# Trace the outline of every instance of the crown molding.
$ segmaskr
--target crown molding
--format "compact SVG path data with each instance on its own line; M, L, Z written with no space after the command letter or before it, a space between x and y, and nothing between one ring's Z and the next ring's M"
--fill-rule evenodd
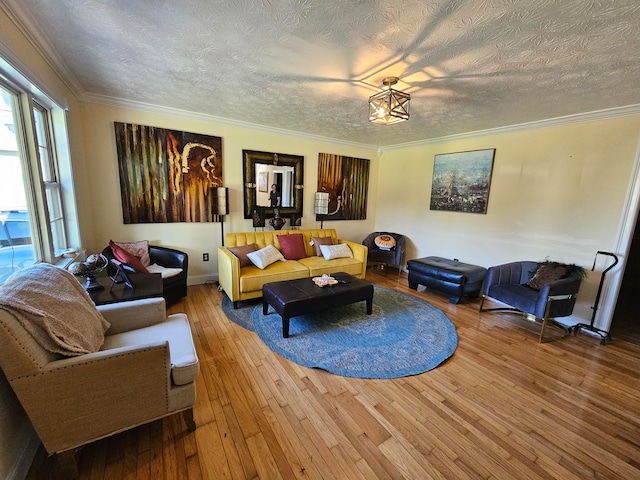
M465 140L491 135L509 134L547 128L559 127L573 124L604 120L636 115L640 115L640 104L631 105L577 114L489 129L482 130L393 145L383 146L345 141L337 139L298 132L205 114L129 100L94 94L86 94L81 98L82 102L99 104L194 120L232 126L257 131L322 142L374 151L380 157L387 151L437 144L445 142Z
M540 129L557 127L580 123L605 120L623 117L627 116L640 115L640 104L635 104L626 106L600 110L536 121L489 129L470 132L405 143L387 146L381 146L378 152L380 156L386 151L437 144L445 142L465 140L491 135L496 135L509 134Z
M47 98L59 107L65 110L69 108L66 98L60 97L51 91L35 72L34 72L9 50L4 44L0 43L0 77L5 76L11 81L19 85L25 90L30 92L42 101Z
M84 88L53 47L48 37L42 30L29 11L20 0L0 0L0 6L11 20L61 80L78 99L87 93ZM30 79L35 76L30 71Z
M86 94L81 98L81 102L98 104L162 115L192 120L218 124L241 128L265 133L274 134L303 139L368 150L375 152L378 146L368 144L364 144L299 132L242 121L220 117L208 114L198 113L170 107L166 107L132 100L127 100L115 97L93 94Z

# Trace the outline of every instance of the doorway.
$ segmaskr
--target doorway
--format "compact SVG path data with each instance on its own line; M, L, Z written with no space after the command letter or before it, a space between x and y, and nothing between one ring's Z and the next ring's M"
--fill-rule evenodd
M610 333L613 339L620 339L640 346L640 316L637 310L637 299L640 295L640 224L637 217L633 235L617 300L610 328Z

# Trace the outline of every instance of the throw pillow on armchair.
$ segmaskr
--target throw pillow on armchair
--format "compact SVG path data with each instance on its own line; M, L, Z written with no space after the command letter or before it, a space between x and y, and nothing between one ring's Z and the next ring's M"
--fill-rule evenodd
M138 272L143 273L148 273L148 269L143 264L141 260L142 256L137 256L121 246L121 244L118 244L110 239L109 244L114 257L119 261L127 264L133 268ZM149 257L148 250L146 256L148 259Z

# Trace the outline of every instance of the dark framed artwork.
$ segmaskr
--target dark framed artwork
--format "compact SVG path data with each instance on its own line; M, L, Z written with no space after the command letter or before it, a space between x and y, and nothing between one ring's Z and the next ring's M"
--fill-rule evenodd
M211 193L211 188L223 186L222 163L222 139L218 137L139 125L114 122L124 224L143 223L195 222L222 221L221 217L212 213L215 193Z
M495 154L495 149L479 150L435 155L431 193L430 209L471 213L486 214L487 210L493 165Z
M261 216L263 225L264 219L271 218L275 215L275 208L270 206L269 195L264 194L270 190L270 183L276 185L281 195L282 206L277 209L282 217L293 215L302 216L303 202L304 157L299 155L248 150L243 150L244 219L254 219L254 227L257 220ZM273 172L271 175L263 170L269 170ZM267 176L259 175L266 172Z
M329 206L327 214L316 214L316 221L343 220L361 220L366 219L368 182L369 176L370 160L331 154L320 153L318 164L318 178L317 191L329 193Z

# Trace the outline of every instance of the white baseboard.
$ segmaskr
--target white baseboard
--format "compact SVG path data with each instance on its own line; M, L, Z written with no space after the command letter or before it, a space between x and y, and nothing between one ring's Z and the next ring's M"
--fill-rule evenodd
M189 276L187 280L187 286L204 284L212 282L218 282L219 276L216 274L213 275L210 274L206 275L201 275Z

